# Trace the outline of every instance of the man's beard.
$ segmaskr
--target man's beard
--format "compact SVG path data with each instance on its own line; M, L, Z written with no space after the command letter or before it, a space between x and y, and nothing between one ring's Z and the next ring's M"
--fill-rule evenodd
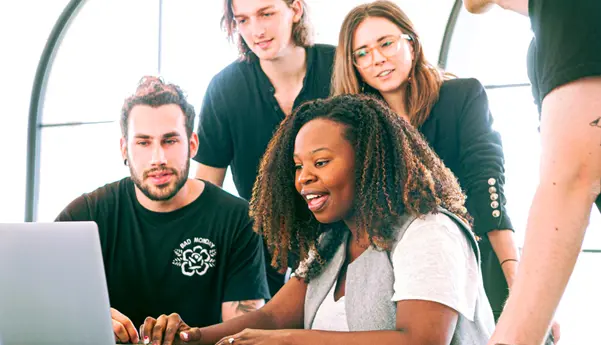
M189 172L190 162L188 158L184 167L179 171L173 168L165 167L156 168L148 170L143 173L142 179L141 180L138 173L131 165L129 165L131 177L134 183L142 193L152 201L167 201L174 197L181 189L187 181ZM166 184L158 186L145 182L148 178L148 175L160 171L165 171L171 173L175 179L175 181L171 180Z

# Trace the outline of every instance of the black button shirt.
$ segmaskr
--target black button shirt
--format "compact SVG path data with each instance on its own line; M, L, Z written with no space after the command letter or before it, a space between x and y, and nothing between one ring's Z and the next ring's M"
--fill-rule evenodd
M257 57L252 55L250 61L237 61L231 64L213 78L206 92L201 110L198 129L199 141L199 149L194 160L205 165L221 168L231 165L233 179L239 194L242 198L249 200L257 173L258 166L270 140L278 126L285 116L274 95L275 89L261 68ZM294 108L306 101L329 97L330 83L335 47L327 45L315 45L307 49L307 71L302 89L294 103Z
M235 61L215 76L210 83L204 98L200 113L200 119L198 128L199 148L194 160L205 165L220 168L231 167L234 182L240 196L245 199L250 199L261 159L273 134L285 116L275 97L275 89L266 75L260 67L259 60L254 54L248 61ZM293 105L294 109L305 101L329 97L330 83L336 47L318 44L307 48L307 71L302 88ZM284 285L284 277L270 266L271 260L266 248L267 273L269 288L272 296Z

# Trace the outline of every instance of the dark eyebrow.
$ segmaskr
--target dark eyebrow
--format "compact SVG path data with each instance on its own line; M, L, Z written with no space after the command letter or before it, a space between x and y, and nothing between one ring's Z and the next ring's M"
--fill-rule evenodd
M318 152L323 151L328 151L333 152L333 151L327 148L323 147L322 147L311 151L310 154L312 155ZM298 157L298 155L299 154L295 153L294 152L293 157Z
M174 131L170 132L169 132L163 135L163 138L169 138L178 137L182 136L177 132Z
M385 39L390 37L394 37L396 35L391 34L387 34L387 35L382 36L377 39L376 42L380 42ZM364 45L359 47L354 50L355 51L362 49L367 48L367 45Z
M270 6L263 7L256 11L256 13L260 13L265 11L270 10L274 8L274 5L268 5ZM247 17L247 15L245 14L234 14L234 18Z
M181 137L181 136L178 132L174 131L173 131L162 135L163 138L170 138L177 137ZM149 135L145 134L137 134L133 137L140 139L152 139L153 137Z
M311 154L314 154L321 151L331 151L329 152L333 151L327 148L323 147L322 148L318 148L312 151L311 150Z

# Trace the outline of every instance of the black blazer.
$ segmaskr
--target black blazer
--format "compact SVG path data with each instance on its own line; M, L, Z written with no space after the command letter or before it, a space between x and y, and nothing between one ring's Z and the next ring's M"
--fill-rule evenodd
M493 119L488 106L488 100L483 86L475 79L453 79L444 82L440 90L439 97L428 118L420 128L421 131L433 149L457 177L461 187L467 196L466 205L467 210L474 219L473 229L476 234L484 238L486 233L492 230L513 229L510 219L505 209L506 199L504 193L504 156L500 134L492 129Z
M504 157L500 134L492 129L493 119L489 109L486 93L480 82L475 79L454 79L444 82L440 90L439 98L425 123L419 128L434 150L457 177L461 187L467 196L466 208L474 219L473 230L481 239L479 243L482 258L481 262L484 286L495 317L499 317L508 294L507 284L499 262L485 234L492 230L514 229L505 208L506 200L504 193Z

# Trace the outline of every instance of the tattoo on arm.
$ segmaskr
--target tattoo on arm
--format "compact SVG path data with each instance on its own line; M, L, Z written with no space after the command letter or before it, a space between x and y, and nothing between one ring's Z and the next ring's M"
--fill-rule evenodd
M238 313L245 314L256 310L258 309L256 303L256 301L252 300L249 300L245 301L239 301L231 302L231 303L232 308L235 308L237 314Z
M601 128L601 117L598 118L590 123L588 124L593 127Z

